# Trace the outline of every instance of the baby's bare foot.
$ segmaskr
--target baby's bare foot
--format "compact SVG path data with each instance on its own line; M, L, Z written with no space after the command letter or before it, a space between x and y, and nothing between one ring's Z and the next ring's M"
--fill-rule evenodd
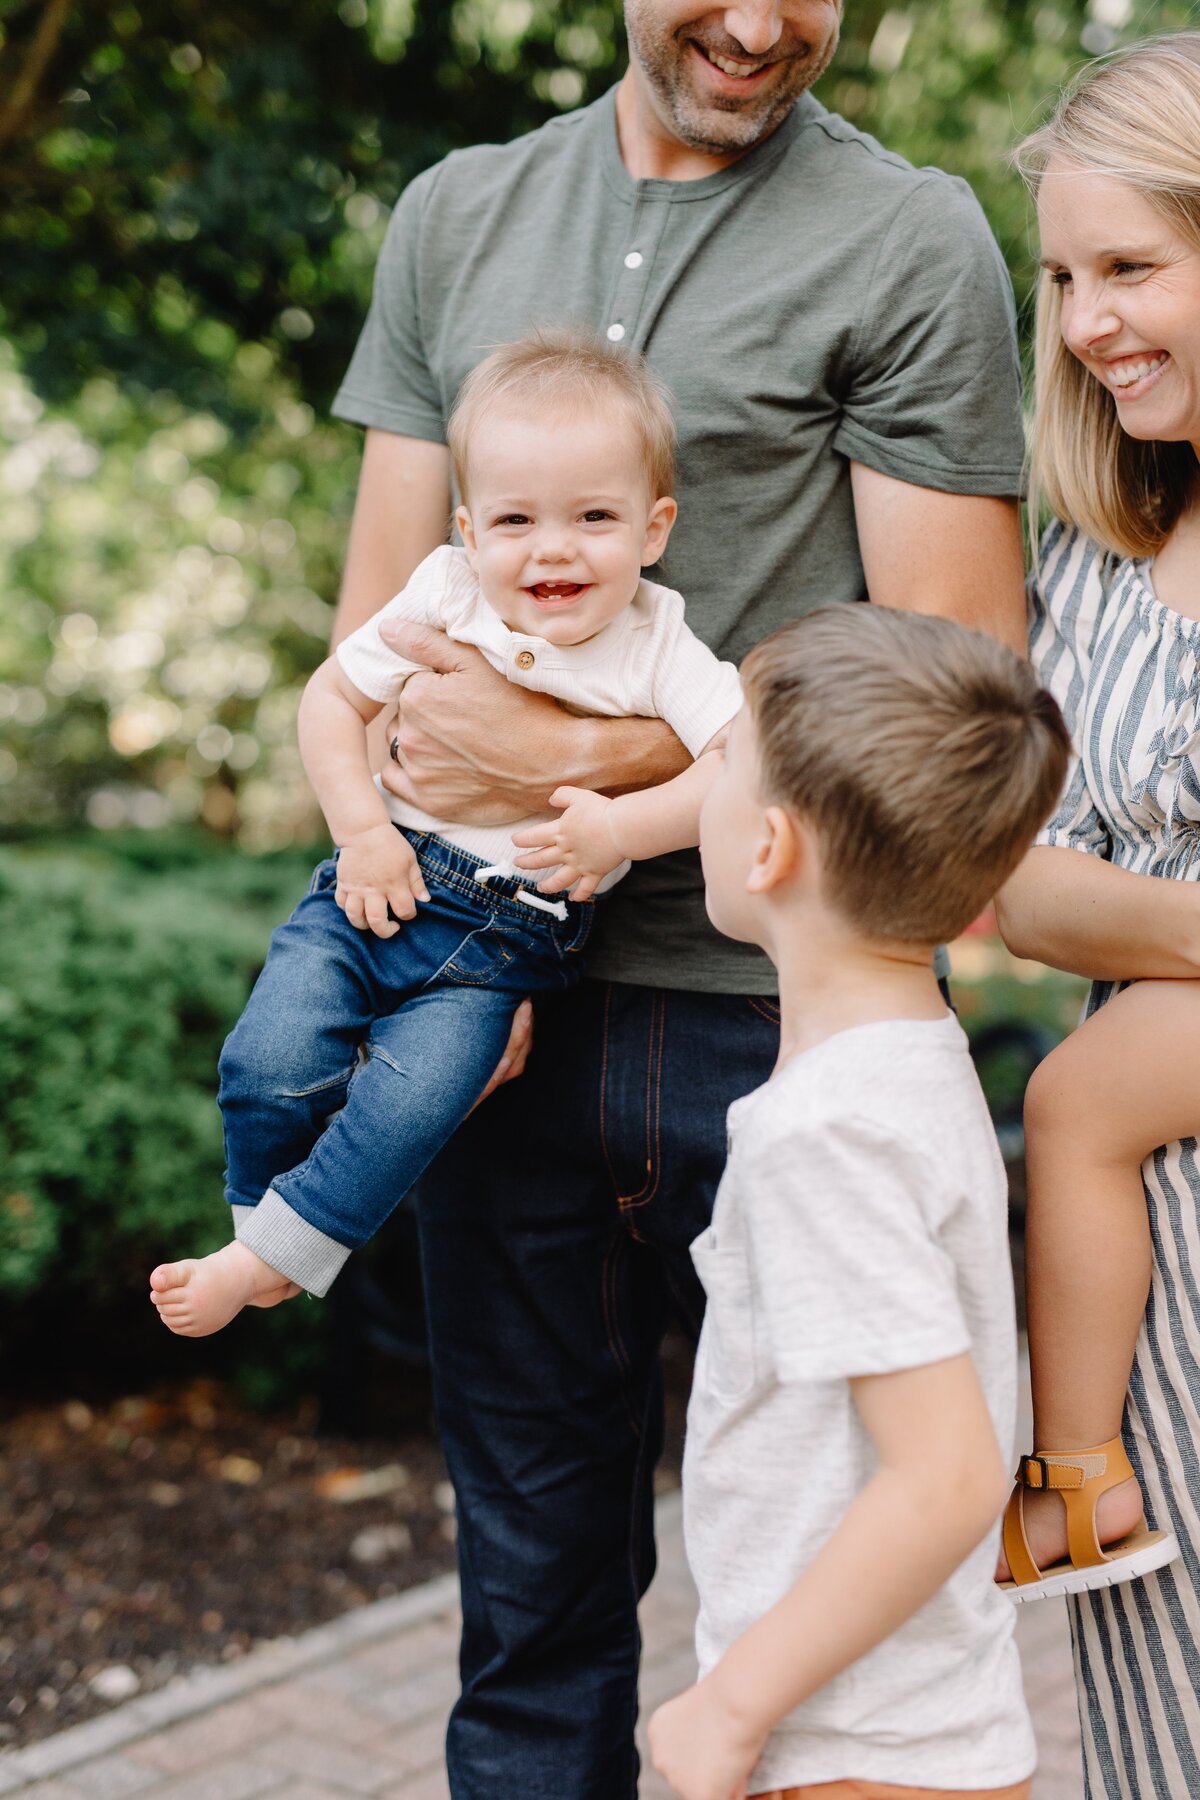
M1023 1517L1026 1536L1035 1564L1043 1571L1067 1557L1068 1552L1065 1508L1058 1492L1026 1489L1023 1496ZM1142 1517L1143 1509L1140 1486L1134 1477L1101 1494L1096 1507L1097 1532L1102 1548L1111 1545L1131 1531ZM996 1581L1007 1581L1012 1577L1001 1545L995 1577Z
M158 1266L150 1275L151 1297L165 1325L179 1335L196 1336L209 1335L229 1323L245 1305L270 1306L289 1298L300 1290L243 1244L235 1241L207 1257Z

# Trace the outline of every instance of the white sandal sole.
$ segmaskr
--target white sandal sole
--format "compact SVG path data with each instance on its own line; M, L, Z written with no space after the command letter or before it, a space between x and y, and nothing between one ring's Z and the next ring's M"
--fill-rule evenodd
M1037 1581L1023 1585L1007 1582L998 1584L1016 1605L1111 1587L1144 1577L1175 1560L1180 1554L1179 1543L1170 1532L1149 1533L1134 1547L1122 1553L1119 1546L1110 1547L1110 1561L1080 1569L1069 1567L1061 1573L1044 1575Z

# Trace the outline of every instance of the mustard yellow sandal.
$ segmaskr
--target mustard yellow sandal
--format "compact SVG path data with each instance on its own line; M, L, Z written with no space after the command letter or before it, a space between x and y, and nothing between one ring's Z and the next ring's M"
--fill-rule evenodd
M1130 1533L1102 1548L1095 1532L1096 1507L1100 1496L1135 1474L1119 1437L1091 1449L1059 1453L1047 1452L1021 1457L1016 1474L1016 1486L1006 1508L1003 1523L1003 1548L1012 1579L998 1584L1017 1603L1098 1589L1141 1578L1178 1557L1179 1545L1173 1533L1150 1530L1143 1517ZM1058 1491L1065 1505L1068 1541L1068 1556L1042 1570L1035 1563L1024 1530L1023 1497L1025 1489Z

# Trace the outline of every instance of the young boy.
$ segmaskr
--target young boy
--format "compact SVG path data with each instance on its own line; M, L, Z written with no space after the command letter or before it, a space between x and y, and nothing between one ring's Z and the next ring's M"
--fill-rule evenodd
M680 596L641 577L662 556L673 522L674 423L665 397L640 361L582 334L561 332L512 343L488 356L464 382L447 431L461 502L455 516L465 547L436 549L383 611L345 641L307 684L299 719L301 753L339 854L318 869L307 897L274 936L264 971L222 1054L220 1092L235 1240L210 1256L155 1268L150 1293L164 1323L184 1336L215 1332L247 1304L272 1305L304 1289L324 1295L349 1252L375 1231L478 1099L499 1060L522 997L577 981L595 901L637 859L696 843L700 803L724 729L740 704L739 678L686 628ZM561 816L463 828L430 817L381 790L369 771L365 728L418 668L385 647L378 630L386 617L438 626L479 650L504 677L587 713L661 716L698 760L674 782L611 802L567 787L549 797Z
M1056 705L1012 652L947 621L862 606L819 611L763 642L742 665L745 700L701 815L701 847L711 919L730 936L762 945L779 968L783 1035L776 1074L729 1111L730 1155L710 1227L692 1247L708 1300L689 1412L683 1482L687 1550L700 1595L698 1684L657 1711L649 1727L654 1763L685 1800L870 1796L1026 1796L1035 1755L1013 1637L1013 1609L991 1580L1015 1409L1015 1339L1004 1172L963 1033L943 1002L931 966L933 948L968 925L1021 857L1061 790L1068 742Z

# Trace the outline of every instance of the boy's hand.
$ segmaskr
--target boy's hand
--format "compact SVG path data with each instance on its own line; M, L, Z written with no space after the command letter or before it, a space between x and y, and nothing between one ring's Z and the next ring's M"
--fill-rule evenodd
M760 1755L766 1734L754 1734L728 1710L710 1676L657 1709L649 1721L648 1736L653 1764L684 1800L745 1800L748 1779Z
M398 920L410 920L416 915L416 902L430 899L412 846L391 823L382 823L352 835L341 847L337 863L336 900L350 923L360 930L369 930L382 939L390 938L399 928ZM396 919L389 918L389 906Z
M571 890L571 897L580 902L591 898L600 880L624 861L626 856L616 844L612 824L613 800L593 791L562 785L550 795L550 804L563 809L559 818L514 834L513 843L529 853L515 858L515 867L531 870L553 868L556 873L538 883L538 891Z

